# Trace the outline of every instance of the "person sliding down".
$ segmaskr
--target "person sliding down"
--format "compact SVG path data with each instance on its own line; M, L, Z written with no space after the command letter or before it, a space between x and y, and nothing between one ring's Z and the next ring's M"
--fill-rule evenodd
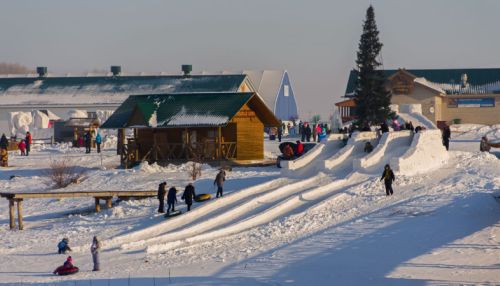
M288 143L283 149L283 156L286 160L290 160L293 159L294 155L294 153L292 148Z
M185 202L187 206L187 211L190 211L191 206L193 202L195 196L196 196L195 192L195 188L190 182L185 188L182 198Z
M67 251L72 251L70 247L69 246L69 239L67 238L63 238L58 244L58 253L61 254L66 254Z
M173 212L175 212L175 202L177 202L177 200L176 195L177 191L175 187L171 187L168 192L167 197L167 203L168 207L167 209L167 213L170 213L170 209Z
M68 275L76 273L79 271L78 267L75 267L72 263L73 261L71 256L68 256L67 260L66 260L62 266L60 266L53 271L53 274L64 275Z
M366 142L365 144L364 151L366 153L371 153L373 151L373 147L370 142Z
M395 178L394 174L389 165L390 164L386 164L381 178L380 181L384 180L385 187L386 191L386 196L393 195L392 183L395 179Z

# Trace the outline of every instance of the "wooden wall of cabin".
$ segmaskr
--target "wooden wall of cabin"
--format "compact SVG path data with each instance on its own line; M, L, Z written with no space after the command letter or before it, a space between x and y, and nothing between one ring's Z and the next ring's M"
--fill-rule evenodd
M245 105L233 118L230 122L236 123L237 155L237 160L262 160L264 157L264 126L263 124L252 109Z

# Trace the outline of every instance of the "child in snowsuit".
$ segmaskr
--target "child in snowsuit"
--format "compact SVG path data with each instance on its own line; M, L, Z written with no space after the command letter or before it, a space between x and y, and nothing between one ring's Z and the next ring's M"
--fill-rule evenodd
M93 240L91 247L91 252L94 266L92 271L98 271L100 270L100 266L99 253L101 248L101 244L96 235L95 237L94 235Z
M102 138L100 134L101 133L97 133L95 140L95 141L97 148L97 153L100 153L101 152L101 148L100 147L102 142Z
M21 152L21 156L26 156L26 144L24 140L20 140L22 141L18 144L18 148Z
M380 181L384 180L385 187L386 191L386 196L393 195L392 183L395 179L395 178L394 174L389 165L388 163L387 165L385 165L384 171L380 180Z
M489 152L491 148L489 144L488 145L488 141L487 137L483 136L481 139L480 144L480 151L483 152Z
M195 188L190 182L185 188L182 198L185 202L187 206L187 211L190 211L191 206L193 202L195 196L196 196L195 192Z
M168 192L167 197L167 206L168 204L167 213L169 213L171 209L173 213L175 210L175 204L177 201L176 195L177 191L175 188L176 187L171 187Z
M225 180L225 172L224 170L220 170L216 177L214 181L214 185L217 185L217 189L216 198L223 196L223 187Z
M58 244L58 253L61 254L66 254L67 251L72 251L70 247L69 246L69 239L67 238L63 238Z

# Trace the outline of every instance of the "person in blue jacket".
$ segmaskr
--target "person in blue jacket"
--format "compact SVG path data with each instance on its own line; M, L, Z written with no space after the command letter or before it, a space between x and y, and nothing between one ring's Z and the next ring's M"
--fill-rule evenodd
M176 195L177 191L175 187L171 187L168 192L167 197L167 205L168 205L167 209L167 213L171 212L170 211L171 208L172 212L176 211L175 210L175 204L177 201Z
M101 151L101 150L100 146L102 142L102 138L100 134L101 133L97 133L95 140L97 148L97 153L100 153Z
M69 239L67 238L63 238L58 244L58 253L61 254L66 254L67 251L71 251L71 248L69 246Z

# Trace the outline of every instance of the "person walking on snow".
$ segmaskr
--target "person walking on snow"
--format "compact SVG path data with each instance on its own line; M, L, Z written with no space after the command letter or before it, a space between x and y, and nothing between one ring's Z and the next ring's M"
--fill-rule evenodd
M283 133L283 130L282 125L280 125L277 130L278 143L279 142L281 142Z
M381 178L380 181L384 180L385 188L386 192L386 196L393 195L393 193L392 184L395 179L395 177L393 172L391 169L389 164L386 164Z
M187 206L187 211L190 211L195 195L196 197L195 191L195 187L191 184L193 183L189 183L185 188L182 198L185 202Z
M97 153L100 153L101 151L101 147L100 147L102 142L102 138L100 134L101 133L97 133L95 140L97 149Z
M101 249L101 244L96 235L95 237L94 235L93 240L91 247L91 251L93 263L94 264L92 272L93 271L100 271L100 264L99 253Z
M170 209L173 213L175 210L175 204L177 201L176 195L177 191L175 187L171 187L168 192L167 197L167 213L170 213Z
M29 151L30 153L31 148L30 148L32 144L32 136L29 131L28 133L27 131L25 139L26 149L26 156L29 156Z
M442 140L444 147L445 145L447 152L449 149L449 143L451 135L451 131L449 126L447 125L445 125L442 131Z
M222 168L217 175L214 181L214 185L217 185L217 189L216 198L224 196L223 195L223 187L225 180L225 172Z
M159 201L159 207L158 212L160 213L164 213L164 201L166 193L166 182L163 182L159 184L159 185L157 197Z

